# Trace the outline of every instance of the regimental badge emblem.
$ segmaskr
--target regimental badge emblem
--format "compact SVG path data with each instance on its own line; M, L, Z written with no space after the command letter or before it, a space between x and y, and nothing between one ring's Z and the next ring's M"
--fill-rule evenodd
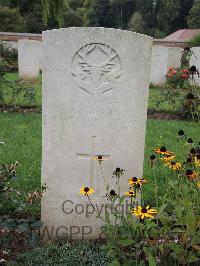
M105 93L115 88L121 75L121 62L119 57L115 50L109 46L105 44L97 43L92 43L87 45L86 45L77 51L73 58L71 72L75 82L77 86L86 92L92 95L100 95Z

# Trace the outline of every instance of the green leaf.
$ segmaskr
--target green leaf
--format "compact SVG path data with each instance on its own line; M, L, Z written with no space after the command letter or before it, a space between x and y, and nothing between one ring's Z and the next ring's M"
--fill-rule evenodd
M130 246L131 245L135 243L136 242L132 239L123 239L125 240L120 240L119 243L121 245L124 247Z
M114 260L113 262L108 265L113 266L120 266L121 265L119 261L118 260Z
M41 221L37 221L31 224L31 228L35 229L39 229L40 228L44 225L43 224Z
M23 232L27 232L29 229L29 224L25 223L21 223L23 224L19 224L17 227L18 231L22 233Z

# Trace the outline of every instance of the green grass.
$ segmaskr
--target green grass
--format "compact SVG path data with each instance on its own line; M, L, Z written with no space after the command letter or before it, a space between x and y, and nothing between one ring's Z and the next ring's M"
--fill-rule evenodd
M30 83L30 87L34 87L35 88L36 104L37 106L41 106L42 102L42 88L41 90L42 85L41 80L41 76L34 82L36 83ZM19 80L19 78L18 73L6 73L5 77L7 80L14 81ZM23 106L24 105L23 100L23 98L21 94L17 99L16 102L16 104ZM8 100L8 97L7 98Z
M6 146L0 145L0 162L10 163L18 160L20 164L18 171L18 176L21 177L14 182L14 186L21 190L25 191L26 193L35 191L40 189L41 165L41 114L24 114L0 113L0 141L4 141ZM187 134L188 137L192 137L197 144L200 140L199 137L200 125L192 122L177 121L147 120L147 126L146 143L145 152L144 175L150 181L152 176L152 171L148 165L149 157L153 152L154 148L164 145L169 149L175 152L180 151L180 142L177 142L176 136L179 129L183 129ZM151 190L154 185L150 183L147 187L146 192L151 194ZM158 176L162 177L163 172L158 172ZM40 212L39 206L36 211Z

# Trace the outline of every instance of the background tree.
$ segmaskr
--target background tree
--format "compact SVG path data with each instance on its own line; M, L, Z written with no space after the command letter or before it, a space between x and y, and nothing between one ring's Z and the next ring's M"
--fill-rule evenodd
M200 28L200 0L195 0L193 5L190 11L188 18L188 24L190 28Z
M141 33L145 33L146 29L145 31L145 24L141 13L137 12L135 12L132 16L128 25L128 29L132 31Z
M166 32L166 34L172 33L174 31L178 29L180 29L179 20L178 20L181 8L181 0L160 0L158 3L157 23L157 26L159 30Z
M0 31L5 32L21 32L26 31L24 18L22 17L17 9L11 9L7 7L3 7L1 8L0 9Z

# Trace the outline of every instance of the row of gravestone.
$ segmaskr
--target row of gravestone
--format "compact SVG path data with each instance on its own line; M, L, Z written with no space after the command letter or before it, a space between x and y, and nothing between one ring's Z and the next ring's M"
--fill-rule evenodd
M30 40L19 40L18 43L18 56L19 76L23 79L33 80L38 78L39 74L42 69L42 44L40 41ZM151 62L150 82L156 85L160 85L164 83L166 79L166 75L168 67L176 67L174 68L180 67L180 62L182 54L183 49L178 47L167 47L155 45L153 46ZM194 65L200 68L200 48L192 48L193 54L191 60L191 65ZM196 79L197 84L200 84L199 79Z

